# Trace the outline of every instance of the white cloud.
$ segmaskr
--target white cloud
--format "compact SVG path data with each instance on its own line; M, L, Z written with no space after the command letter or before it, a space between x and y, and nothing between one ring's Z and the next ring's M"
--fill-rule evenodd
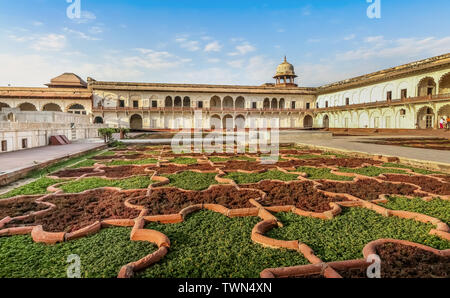
M69 34L71 34L77 36L79 38L86 40L93 41L97 41L101 39L94 37L93 37L86 34L80 31L77 31L66 27L62 29L64 30L63 31Z
M89 33L94 34L99 34L103 33L103 28L102 28L99 26L94 26L89 29Z
M191 59L181 58L170 53L165 51L155 51L151 49L147 49L139 48L137 51L142 54L139 56L134 56L126 57L122 59L123 64L129 67L139 67L154 70L159 70L177 67L181 65L186 63L191 62Z
M93 12L84 10L82 10L81 13L80 18L76 18L70 19L75 23L80 24L84 24L92 22L96 20L96 16Z
M234 52L229 53L228 55L231 56L245 55L246 54L252 52L256 50L256 48L247 42L244 43L235 47L236 51Z
M38 38L32 43L31 48L38 51L59 51L65 48L67 40L65 36L60 34L48 34Z
M175 40L179 45L180 43L180 47L192 52L200 50L199 42L190 40L188 38L184 37L179 37L181 38L176 38Z
M383 59L419 59L442 54L450 52L450 36L441 38L430 37L420 38L402 38L390 40L386 40L383 36L375 36L373 37L367 37L364 41L368 44L356 49L337 54L335 59L345 61L354 60Z
M217 58L209 58L208 57L207 62L212 63L219 63L221 60Z
M34 26L42 26L43 24L44 23L39 21L35 21L31 24Z
M214 42L209 43L205 46L204 51L207 52L219 52L222 48L223 47L218 41L214 41Z
M234 68L242 68L244 64L244 60L235 60L227 62L228 65Z
M356 37L356 35L355 34L351 34L347 36L346 35L343 39L346 41L349 41L355 39Z

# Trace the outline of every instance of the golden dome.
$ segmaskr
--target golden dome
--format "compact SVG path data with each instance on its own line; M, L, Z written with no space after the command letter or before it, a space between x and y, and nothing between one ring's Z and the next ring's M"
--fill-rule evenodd
M294 66L291 64L287 62L286 57L284 58L284 62L280 64L277 68L276 74L274 77L274 78L287 76L291 76L297 77L295 74Z

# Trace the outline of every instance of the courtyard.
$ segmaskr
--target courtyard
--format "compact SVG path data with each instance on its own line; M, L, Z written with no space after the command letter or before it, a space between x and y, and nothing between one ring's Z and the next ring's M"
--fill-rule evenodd
M363 157L295 145L280 146L279 157L271 163L261 163L267 156L261 152L231 153L211 153L206 147L203 152L175 154L168 145L120 145L114 148L103 149L30 173L31 182L0 195L0 277L34 277L55 278L67 276L68 256L75 255L80 257L81 277L96 278L130 277L143 278L255 278L259 277L352 278L367 277L367 269L371 264L369 257L375 253L381 260L381 277L395 278L402 277L418 278L450 277L450 175L446 172L415 167L398 162L395 158Z

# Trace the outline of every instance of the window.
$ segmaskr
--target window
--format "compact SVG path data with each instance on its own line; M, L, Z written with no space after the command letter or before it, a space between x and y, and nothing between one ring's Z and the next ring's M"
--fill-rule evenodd
M345 101L346 105L350 105L350 98L346 98Z
M3 152L6 151L7 151L7 141L6 140L2 140L1 143L1 147Z
M125 101L123 100L119 100L119 106L120 108L124 108L125 106Z
M400 115L403 116L407 115L406 114L406 110L405 109L401 109L400 111Z
M316 108L319 108L319 103L317 101L316 106Z
M133 101L133 108L138 108L139 106L139 101Z
M407 98L407 89L402 89L401 92L401 98L403 99Z
M294 101L292 102L291 103L291 109L296 109L296 102Z
M198 108L203 108L203 101L198 101L198 106L197 104Z
M306 109L310 109L310 103L306 103Z
M329 106L329 104L327 100L325 103L325 107L328 108Z
M26 139L22 139L22 148L24 149L28 147L28 143L26 142L29 141L25 138Z
M427 90L427 94L428 96L433 94L434 87L433 89L433 87L429 87Z
M387 98L386 96L387 101L391 101L392 99L392 91L388 91L387 94Z
M157 101L153 100L155 101L152 101L152 108L157 108L158 106Z
M252 109L257 109L257 102L252 102Z

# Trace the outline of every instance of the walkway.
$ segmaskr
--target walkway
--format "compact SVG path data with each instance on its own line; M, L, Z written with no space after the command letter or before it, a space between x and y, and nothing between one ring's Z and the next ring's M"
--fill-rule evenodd
M12 152L2 153L0 155L0 175L14 172L34 166L38 164L48 162L57 159L71 156L75 154L91 150L100 147L104 145L101 140L91 140L91 142L86 142L86 140L82 143L77 143L61 146L47 146Z
M362 143L359 142L366 141L369 139L377 139L374 136L366 137L348 136L350 137L333 137L333 139L323 139L325 140L317 139L305 140L301 142L301 144L318 146L356 152L357 152L388 156L393 156L406 159L410 159L427 162L446 164L450 165L450 151L445 151L416 148L412 148L397 146L381 145ZM382 138L390 138L388 137L398 138L402 136L389 136L383 135Z

